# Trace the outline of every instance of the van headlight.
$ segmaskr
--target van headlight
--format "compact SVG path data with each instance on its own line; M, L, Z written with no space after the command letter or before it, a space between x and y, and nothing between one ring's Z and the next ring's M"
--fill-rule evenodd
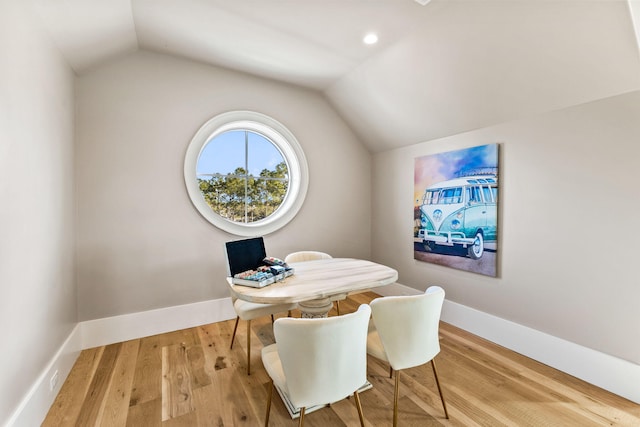
M461 222L457 219L453 219L451 223L451 229L456 230L460 229L461 225Z

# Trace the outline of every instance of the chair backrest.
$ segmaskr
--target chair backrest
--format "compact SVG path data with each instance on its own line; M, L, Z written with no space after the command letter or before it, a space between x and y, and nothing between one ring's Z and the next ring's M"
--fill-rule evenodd
M383 345L389 363L394 370L398 370L421 365L431 360L439 353L440 349L438 334L441 311L445 295L444 290L436 285L427 289L424 294L408 296L394 296L378 298L370 302L374 323Z
M299 262L315 260L327 259L331 259L333 257L327 253L316 251L301 251L295 252L290 254L286 256L284 260L286 263L295 262Z
M357 311L346 315L327 318L280 318L275 321L274 334L291 401L297 407L303 407L334 402L345 398L366 383L366 353L367 331L371 310L368 305L362 304Z

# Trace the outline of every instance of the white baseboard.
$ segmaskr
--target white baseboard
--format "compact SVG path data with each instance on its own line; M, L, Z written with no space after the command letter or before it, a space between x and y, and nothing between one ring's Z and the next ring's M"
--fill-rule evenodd
M232 319L236 317L230 298L225 298L82 322L77 325L4 426L9 427L29 427L41 424L62 384L68 375L81 350L128 340ZM570 342L445 299L442 315L442 320L512 350L635 402L640 404L640 365L635 364ZM422 291L395 283L384 287L376 288L375 292L384 296L418 294ZM57 369L59 382L54 390L49 390L49 380Z
M640 365L582 346L533 329L480 311L445 299L441 318L444 322L449 323L476 335L585 381L606 390L640 404ZM383 295L409 295L421 293L421 291L396 283L376 293Z
M81 328L83 349L106 345L119 342L183 329L231 319L236 317L230 297L216 300L211 300L153 310L81 322Z
M44 419L56 396L69 373L82 349L80 330L80 325L76 325L63 344L53 357L45 369L44 369L5 424L6 427L31 427L40 425ZM57 370L58 378L56 385L52 390L50 387L50 381Z
M449 301L445 301L441 319L446 322L540 362L640 404L640 365L564 340L528 327Z
M372 291L382 296L397 296L416 295L424 292L398 283L394 283L381 287L377 287Z

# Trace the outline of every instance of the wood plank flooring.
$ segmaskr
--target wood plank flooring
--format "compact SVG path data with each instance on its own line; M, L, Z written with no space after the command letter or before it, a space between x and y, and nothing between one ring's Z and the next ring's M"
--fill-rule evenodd
M268 386L268 379L260 358L260 348L274 342L270 318L252 320L252 375L246 375L246 323L241 321L233 350L229 349L234 320L212 324L85 350L80 355L44 421L43 426L252 426L263 425ZM435 358L450 417L445 419L430 364L403 371L400 375L399 426L640 426L640 406L622 398L442 322L440 330L442 352ZM368 426L391 426L394 380L389 379L388 366L369 356L368 377L374 388L361 393L361 402ZM306 415L305 426L359 426L357 411L351 398ZM298 422L291 419L278 394L274 393L269 426L295 426ZM368 292L351 296L341 303L341 312L353 312L360 303L367 303L378 295Z

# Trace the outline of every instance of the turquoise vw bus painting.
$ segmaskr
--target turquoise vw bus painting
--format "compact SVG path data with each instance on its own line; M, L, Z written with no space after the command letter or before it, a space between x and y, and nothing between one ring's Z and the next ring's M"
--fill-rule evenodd
M415 159L414 191L414 259L429 262L495 277L497 273L498 209L498 144L492 144L420 157Z

